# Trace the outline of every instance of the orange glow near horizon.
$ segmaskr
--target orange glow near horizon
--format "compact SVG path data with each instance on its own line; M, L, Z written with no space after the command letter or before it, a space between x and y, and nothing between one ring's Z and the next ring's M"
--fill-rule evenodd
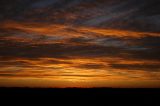
M152 79L151 75L152 73L149 73L142 70L137 71L139 72L134 72L134 70L123 70L111 68L110 69L109 65L104 65L104 67L100 69L93 69L95 68L88 69L84 67L78 67L79 65L88 64L86 63L95 64L106 64L106 62L101 61L106 59L83 59L63 60L57 60L62 62L61 63L53 64L48 61L55 60L57 59L43 58L44 59L34 60L16 59L16 61L26 62L32 66L28 67L25 67L27 68L16 66L10 66L2 68L0 69L5 71L0 73L1 74L6 75L11 73L4 70L7 70L12 69L12 71L19 69L21 71L19 72L13 73L13 75L7 77L7 76L0 77L1 81L1 85L12 86L17 85L15 86L28 87L63 87L61 88L70 87L153 87L150 85L158 85L155 87L160 87L158 86L159 81L154 79ZM132 64L132 61L122 61L118 59L115 58L114 61L120 61L121 63ZM157 79L160 74L157 72L158 73L153 72L153 75L157 74ZM107 61L108 59L108 63L113 60L109 58L106 58ZM133 63L141 63L137 61L134 62L133 60ZM66 64L70 62L71 64ZM155 78L155 76L152 77Z

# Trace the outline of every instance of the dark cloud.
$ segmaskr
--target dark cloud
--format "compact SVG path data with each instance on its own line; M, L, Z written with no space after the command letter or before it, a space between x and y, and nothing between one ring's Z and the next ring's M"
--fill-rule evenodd
M106 68L106 66L101 64L89 63L85 63L87 64L83 64L76 66L77 68L88 69L102 69Z
M113 68L119 69L132 70L137 70L148 71L153 72L156 71L154 72L158 71L159 72L160 71L160 67L159 64L111 64L109 65Z
M75 38L70 38L68 41L68 43L78 43L83 44L86 43L84 44L92 42L94 39L87 38L83 37L77 37Z
M115 55L119 53L117 52L121 50L121 48L117 48L101 46L92 44L90 45L78 45L80 46L74 45L70 45L70 43L66 44L61 43L49 44L44 44L32 45L21 42L17 42L5 40L2 40L0 41L4 43L0 46L1 51L0 52L1 57L2 56L17 57L32 58L47 57L60 58L74 56L90 57L99 56ZM72 38L71 40L73 40ZM43 52L44 51L46 52Z
M13 76L15 75L13 74L0 74L0 76L4 77Z
M69 39L66 43L64 42L58 43L54 43L54 40L52 44L31 44L26 42L16 41L1 39L0 48L1 49L0 54L1 56L10 57L30 58L38 58L47 57L56 58L60 58L79 57L106 57L104 56L111 57L118 57L126 59L130 59L149 60L160 60L159 55L160 50L159 49L159 37L147 37L130 39L116 38L109 37L105 38L100 38L90 39L80 38L73 38ZM74 43L78 43L82 45L71 44Z
M67 74L63 75L64 74L60 75L56 75L46 74L40 74L37 72L38 73L34 75L28 74L29 75L22 74L18 74L18 75L10 73L8 74L0 74L1 77L23 77L21 78L28 77L41 78L45 77L49 78L50 77L60 77L58 76L65 77L83 77L81 78L85 77L83 78L89 77L93 78L91 77L95 78L93 77L97 78L95 77L106 77L111 75L84 75L78 74L80 75L76 74L72 74L74 75Z

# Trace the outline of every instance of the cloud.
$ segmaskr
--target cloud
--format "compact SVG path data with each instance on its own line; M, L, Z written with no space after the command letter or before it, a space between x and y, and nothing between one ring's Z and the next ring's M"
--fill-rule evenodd
M106 66L101 64L96 63L98 64L92 63L84 63L86 64L82 64L75 67L80 68L84 69L82 68L87 69L102 69L106 68Z
M81 57L103 57L107 56L112 57L118 57L126 59L126 58L131 59L152 59L159 60L158 52L159 54L159 34L157 33L143 32L139 32L127 31L111 29L107 29L84 27L78 27L76 28L63 25L45 25L30 23L18 23L12 22L10 23L5 23L1 30L1 53L0 51L1 56L9 56L27 58L36 58L47 57L58 58ZM40 52L45 51L47 52Z
M159 72L160 68L159 63L157 64L111 64L110 66L113 68L120 69L133 70L138 70L149 71L154 72L155 71Z

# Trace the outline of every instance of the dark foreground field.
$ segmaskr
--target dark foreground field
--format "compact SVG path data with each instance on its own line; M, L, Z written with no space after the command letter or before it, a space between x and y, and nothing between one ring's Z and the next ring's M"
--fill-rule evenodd
M160 106L160 89L125 89L101 88L90 88L85 89L79 88L67 88L63 89L49 88L0 88L0 101L1 103L24 104L75 104L87 104L85 103L94 104L100 104L98 105L105 104L129 104L129 106L140 104L150 104L155 106L155 104Z

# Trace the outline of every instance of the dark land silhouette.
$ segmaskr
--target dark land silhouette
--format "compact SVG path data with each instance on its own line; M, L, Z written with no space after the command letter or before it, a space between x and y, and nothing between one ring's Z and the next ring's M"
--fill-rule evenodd
M1 97L0 101L5 103L20 104L75 104L73 103L80 104L87 104L85 103L94 104L100 104L98 105L105 104L130 104L131 106L135 104L135 105L140 104L152 104L150 105L157 104L155 105L160 104L159 100L160 96L160 89L158 88L15 88L17 87L11 88L6 88L2 87L4 88L0 88L0 97Z

